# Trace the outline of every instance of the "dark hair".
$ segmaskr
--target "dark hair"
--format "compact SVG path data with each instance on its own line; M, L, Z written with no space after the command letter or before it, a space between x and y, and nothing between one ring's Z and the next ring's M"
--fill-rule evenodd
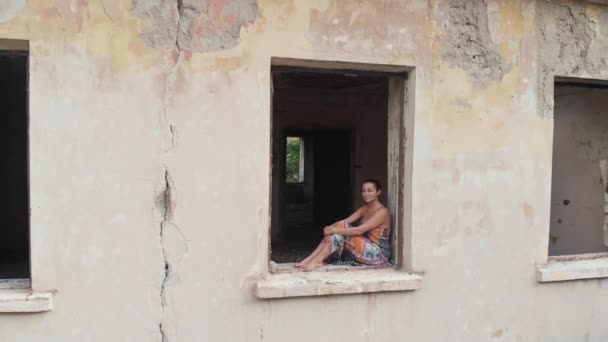
M378 191L382 190L382 186L379 180L378 180L374 178L368 178L364 180L362 184L369 183L370 183L374 184L376 190Z

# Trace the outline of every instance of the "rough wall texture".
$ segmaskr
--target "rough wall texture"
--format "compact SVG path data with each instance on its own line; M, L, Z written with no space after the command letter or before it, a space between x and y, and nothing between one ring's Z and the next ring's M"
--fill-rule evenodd
M172 1L158 0L134 0L133 11L135 15L149 23L149 27L141 34L147 46L165 48L174 46L180 49L201 52L207 52L233 48L239 41L241 29L253 23L258 16L258 5L256 0L248 0L244 1L238 0L176 0Z
M539 54L538 58L540 69L539 77L540 95L539 108L541 115L549 115L553 107L553 82L554 76L570 76L603 79L608 78L608 57L606 53L608 49L608 40L606 36L608 32L608 7L600 5L591 6L582 1L559 0L550 2L538 1L537 25L539 38Z
M134 0L133 5L133 11L134 15L143 20L147 26L141 34L142 38L146 45L150 47L167 48L175 47L178 40L178 26L180 19L180 13L177 0L173 1L159 0Z
M431 341L456 340L608 341L608 281L596 280L542 284L535 282L535 264L546 262L549 242L552 140L552 76L558 75L608 78L603 58L608 30L606 7L585 2L488 0L472 2L440 0L330 1L276 0L195 2L107 0L31 0L20 12L11 7L7 21L0 24L0 38L30 40L30 129L31 253L34 290L57 290L54 311L38 315L2 315L0 341L173 341L398 340ZM405 65L414 67L414 114L412 202L412 265L425 274L422 291L261 302L251 294L254 282L268 271L268 237L270 204L270 58L274 56L322 60ZM353 329L338 329L346 318ZM323 308L323 319L312 313Z
M507 67L501 56L493 47L488 22L488 10L485 0L458 0L451 1L444 11L444 23L442 27L444 31L444 38L442 42L443 58L451 67L461 68L466 71L472 82L480 87L484 87L493 82L498 82L502 79Z
M179 46L199 52L204 52L221 50L235 47L239 41L241 29L250 25L257 19L259 12L257 0L208 0L204 1L190 0L183 0L180 7L181 11Z

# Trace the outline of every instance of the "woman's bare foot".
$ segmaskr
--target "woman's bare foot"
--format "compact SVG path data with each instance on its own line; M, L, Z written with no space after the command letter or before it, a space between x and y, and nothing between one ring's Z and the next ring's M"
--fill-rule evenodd
M319 262L313 261L302 266L302 269L307 272L309 272L319 267L323 266L323 262Z
M301 268L311 261L316 255L314 252L307 257L301 261L294 264L296 265L293 265L297 268Z
M311 254L301 261L293 265L297 268L302 268L307 264L309 263L319 255L325 248L330 242L327 237L323 238L320 243L317 247Z

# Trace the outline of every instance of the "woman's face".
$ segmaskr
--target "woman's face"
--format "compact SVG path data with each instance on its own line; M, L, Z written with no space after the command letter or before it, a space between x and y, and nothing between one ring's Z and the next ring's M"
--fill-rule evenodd
M377 190L374 183L373 183L367 182L369 183L364 183L362 187L362 197L365 203L370 203L376 200L380 194L382 192Z

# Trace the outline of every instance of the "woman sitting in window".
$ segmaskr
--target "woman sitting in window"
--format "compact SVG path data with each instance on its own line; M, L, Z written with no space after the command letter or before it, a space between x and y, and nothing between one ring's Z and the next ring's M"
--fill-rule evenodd
M368 179L363 182L362 189L362 197L365 204L348 217L324 228L324 238L316 249L306 258L300 262L295 264L296 267L309 271L321 266L329 257L339 257L344 253L350 254L357 262L368 265L380 265L388 263L390 259L390 214L388 209L379 202L379 197L381 193L381 185L377 179ZM356 226L351 225L360 220L360 225Z

